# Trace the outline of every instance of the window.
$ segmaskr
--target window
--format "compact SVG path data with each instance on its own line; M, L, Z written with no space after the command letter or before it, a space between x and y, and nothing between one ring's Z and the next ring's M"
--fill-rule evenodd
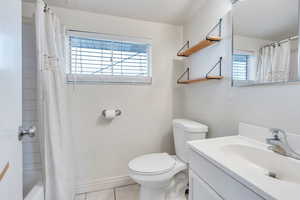
M110 83L151 83L151 51L151 46L146 42L137 41L140 39L131 39L92 33L83 33L70 31L68 35L69 43L69 52L70 62L67 71L68 77L68 81L86 81Z
M248 71L249 59L249 55L234 54L233 57L233 65L232 72L233 80L241 80L241 81L249 79L248 78Z

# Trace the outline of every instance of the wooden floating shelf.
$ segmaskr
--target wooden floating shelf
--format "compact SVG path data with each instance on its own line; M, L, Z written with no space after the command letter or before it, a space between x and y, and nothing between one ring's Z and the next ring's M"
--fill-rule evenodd
M181 56L187 57L189 56L200 50L215 44L216 43L222 40L222 38L218 37L206 37L208 38L199 42L199 43L192 47L187 49L182 52L180 52L176 55Z
M182 80L178 81L178 84L189 84L193 83L206 81L211 80L220 80L224 78L223 76L208 76L204 78L195 79L191 80Z
M203 49L213 45L218 42L222 41L222 19L220 19L218 23L211 29L207 35L205 40L200 41L200 42L192 47L189 47L190 42L188 41L184 44L182 48L178 51L177 56L180 56L187 57ZM190 68L186 68L185 72L177 79L177 83L180 84L188 84L207 81L210 80L220 80L224 78L224 76L222 76L222 57L220 57L219 61L207 72L205 77L203 78L198 78L190 80L189 81L190 73ZM210 36L217 27L219 30L219 32L218 36ZM218 75L210 75L218 66L219 70L219 71ZM185 75L187 75L187 80L182 80ZM185 50L183 49L188 48Z

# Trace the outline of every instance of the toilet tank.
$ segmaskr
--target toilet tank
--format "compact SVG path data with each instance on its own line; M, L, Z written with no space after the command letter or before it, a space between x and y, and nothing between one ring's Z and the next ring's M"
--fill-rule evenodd
M176 154L178 158L187 163L188 161L188 151L187 142L189 141L196 140L205 139L208 131L208 127L205 125L198 122L193 121L185 119L174 119L173 122L173 131L175 147Z

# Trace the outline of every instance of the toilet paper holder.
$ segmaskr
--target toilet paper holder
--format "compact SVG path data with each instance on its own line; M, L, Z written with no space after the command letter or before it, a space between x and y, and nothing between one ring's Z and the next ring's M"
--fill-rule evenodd
M122 113L123 112L119 109L116 109L115 112L116 116L120 116ZM105 115L106 111L106 110L105 108L102 112L102 116L105 117L106 117L106 113Z

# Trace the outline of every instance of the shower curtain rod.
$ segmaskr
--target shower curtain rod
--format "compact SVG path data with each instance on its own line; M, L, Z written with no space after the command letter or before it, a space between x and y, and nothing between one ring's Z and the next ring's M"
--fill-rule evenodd
M280 41L274 42L270 44L268 44L262 47L262 48L270 46L275 46L273 45L279 44L279 45L287 42L291 40L294 40L299 39L299 36L293 36L291 37L290 37L286 39Z

